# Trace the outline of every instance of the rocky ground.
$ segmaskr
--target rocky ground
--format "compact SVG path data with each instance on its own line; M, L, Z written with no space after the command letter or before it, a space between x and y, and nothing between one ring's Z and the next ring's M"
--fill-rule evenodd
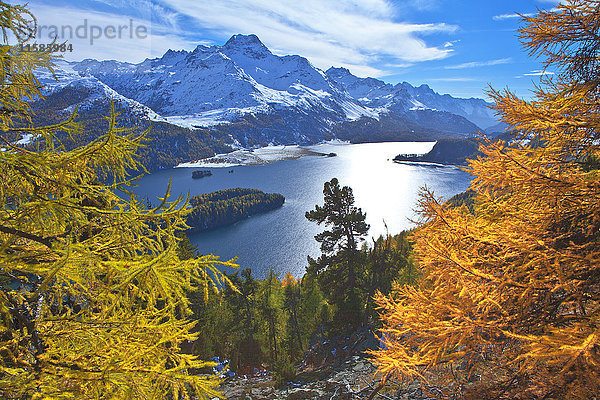
M275 388L272 374L268 373L260 377L237 378L228 382L223 386L225 399L256 400L278 399L301 400L305 399L334 400L361 398L356 396L373 391L373 376L375 369L372 364L359 356L354 356L339 367L324 376L317 376L314 372L312 377L300 375L296 383L290 384L282 388ZM308 382L304 379L316 379Z
M360 399L369 400L375 399L384 400L421 400L441 398L451 398L438 387L432 386L422 386L420 382L415 381L407 385L401 385L390 383L383 388L379 387L381 381L376 374L376 368L370 361L364 351L378 344L371 332L364 330L334 339L322 340L311 347L305 354L303 361L297 366L298 374L297 378L283 387L276 387L273 374L268 371L252 376L235 377L226 381L222 386L224 398L234 400L340 400Z

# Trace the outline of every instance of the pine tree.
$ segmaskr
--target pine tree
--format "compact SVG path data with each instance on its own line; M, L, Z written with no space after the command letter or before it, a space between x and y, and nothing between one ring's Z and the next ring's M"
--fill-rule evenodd
M273 269L271 268L267 277L261 284L259 295L258 306L265 328L266 338L270 361L276 364L280 350L280 319L283 301L281 282L278 278Z
M471 187L476 191L473 207L451 207L426 191L420 201L421 214L426 222L416 232L416 253L425 277L418 287L397 287L393 296L379 296L387 347L375 353L380 373L410 378L422 376L435 369L448 371L449 378L462 383L464 398L480 399L593 399L600 393L600 179L596 161L599 155L600 97L600 1L569 0L551 11L542 11L531 17L525 17L521 37L531 54L543 57L545 67L556 72L555 76L542 81L532 101L521 100L509 91L490 91L502 119L511 126L515 136L514 143L489 143L481 148L484 156L470 163L469 170L475 177Z
M302 301L300 287L300 282L297 280L288 272L284 278L282 283L284 291L283 292L283 310L287 312L288 315L286 327L286 340L288 343L288 352L291 359L293 359L303 352L303 346L299 318L299 312Z
M316 277L310 273L306 273L303 277L300 284L300 294L301 302L299 312L299 320L303 321L301 328L303 336L309 338L318 331L322 333L325 324L329 322L329 318L327 318L328 310L328 305L325 301L323 293L318 284Z
M194 258L198 255L198 251L197 246L193 245L185 232L182 231L176 236L180 239L178 243L178 249L177 254L180 260L186 260Z
M82 127L74 122L76 115L55 126L33 127L28 100L42 96L32 70L52 67L50 53L23 52L7 43L11 33L22 43L30 39L35 29L35 18L24 8L0 3L0 22L4 35L0 51L0 155L0 341L0 397L7 399L82 398L157 399L186 397L209 398L217 396L215 377L190 375L191 370L209 365L180 351L181 342L195 339L190 330L194 324L182 317L189 314L187 292L198 287L205 291L224 282L216 266L234 266L211 255L183 260L179 258L177 232L185 228L186 205L181 199L169 202L166 196L157 207L149 209L127 190L131 182L127 171L142 169L134 153L144 142L144 135L118 126L115 112L108 119L109 130L86 145L70 150L63 147L57 137L83 135ZM24 134L31 135L32 143L26 147L14 145L15 140Z
M248 268L243 270L241 274L243 279L238 286L243 303L244 317L245 325L244 329L246 338L250 340L256 332L256 323L253 311L255 307L255 299L259 285L252 275L252 270Z
M358 325L361 321L361 309L362 305L361 290L361 274L359 269L362 264L363 253L359 251L358 246L362 242L369 229L369 225L365 221L367 215L354 205L354 196L351 188L347 186L340 187L338 179L334 178L329 182L324 182L324 206L316 205L314 210L305 213L306 218L319 224L323 223L330 228L314 237L321 245L322 255L316 260L309 258L309 265L308 272L318 276L320 285L329 289L327 293L330 301L337 306L336 319L339 325Z
M366 298L367 302L364 314L365 324L369 322L374 314L375 305L372 298L376 291L378 291L383 294L389 294L392 288L394 282L402 284L413 285L416 283L417 271L413 263L411 246L407 239L409 234L407 231L403 231L395 236L388 235L380 236L377 240L373 240L373 245L367 250L366 272L368 285L367 283Z
M241 271L242 279L238 286L239 290L239 296L242 300L242 305L243 325L243 337L240 343L241 361L246 365L258 365L263 359L260 349L260 345L256 337L258 329L257 314L256 306L257 302L256 298L259 290L259 282L253 278L251 269L248 268Z

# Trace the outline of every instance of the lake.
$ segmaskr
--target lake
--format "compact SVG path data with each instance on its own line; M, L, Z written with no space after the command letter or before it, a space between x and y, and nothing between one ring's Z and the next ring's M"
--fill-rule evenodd
M241 268L252 268L254 276L261 278L272 268L281 276L289 271L296 277L303 276L307 263L307 256L317 257L320 253L319 245L313 237L324 228L305 219L305 212L313 209L316 204L323 204L323 183L335 177L345 186L349 186L354 190L355 204L367 213L367 221L370 225L369 237L376 237L386 232L386 224L390 233L394 234L414 226L415 210L419 189L425 185L434 191L437 197L448 198L467 189L469 185L470 175L456 167L438 167L398 164L391 160L398 154L416 154L429 152L434 143L401 142L397 143L349 144L323 144L307 147L312 150L325 153L335 152L337 157L310 156L292 160L284 160L261 166L241 166L225 168L211 168L212 176L196 180L191 179L193 168L175 168L150 174L140 179L133 191L140 196L149 198L153 204L157 204L157 197L163 197L170 177L172 181L172 195L196 195L223 189L242 187L258 189L270 193L276 192L286 196L285 204L279 209L259 215L215 231L190 235L190 239L202 254L215 254L226 260L237 256Z

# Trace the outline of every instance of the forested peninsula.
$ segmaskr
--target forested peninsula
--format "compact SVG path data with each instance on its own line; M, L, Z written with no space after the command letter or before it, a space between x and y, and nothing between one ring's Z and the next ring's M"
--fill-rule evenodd
M235 223L253 215L273 210L282 206L285 201L284 195L274 193L265 193L259 190L243 188L237 188L233 189L227 189L191 197L190 203L193 208L192 212L187 216L187 223L190 227L189 232L200 232L207 231Z
M411 155L403 154L397 155L394 159L395 162L404 163L432 163L448 165L467 165L467 160L474 158L481 154L478 149L479 147L479 140L475 138L469 138L467 139L446 139L438 140L430 152L422 155Z

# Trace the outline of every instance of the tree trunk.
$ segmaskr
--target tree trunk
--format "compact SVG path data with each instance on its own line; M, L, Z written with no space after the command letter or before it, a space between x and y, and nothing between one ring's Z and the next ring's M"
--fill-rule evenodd
M303 346L300 333L299 325L297 319L296 310L294 307L291 311L292 323L293 323L296 336L299 346L301 352L303 352Z

